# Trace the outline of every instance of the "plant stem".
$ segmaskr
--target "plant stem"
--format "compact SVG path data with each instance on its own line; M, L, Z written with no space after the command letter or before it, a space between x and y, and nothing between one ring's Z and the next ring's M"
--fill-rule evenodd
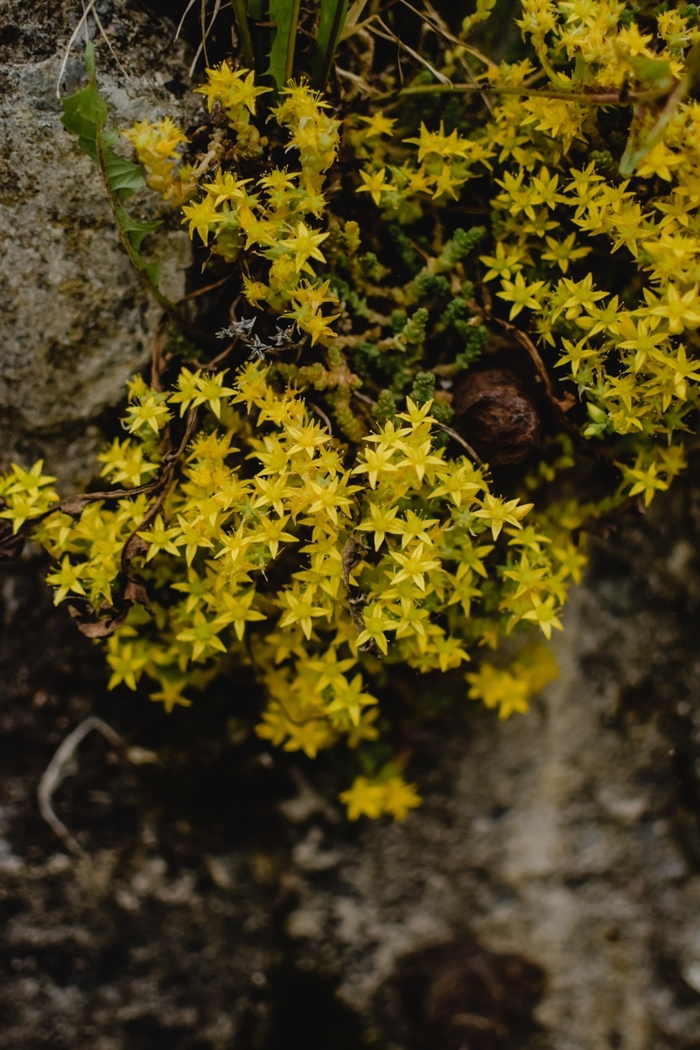
M240 41L244 59L247 67L251 70L255 70L255 59L253 43L248 18L246 0L231 0L231 4L233 9L240 36Z
M511 87L486 84L460 84L454 85L433 84L409 86L396 92L386 92L376 98L402 97L407 95L430 94L441 94L477 92L532 97L537 97L599 105L629 105L656 100L667 95L667 91L652 90L641 92L630 92L624 95L617 91L589 93L583 92L568 92L564 90L533 89L525 87Z

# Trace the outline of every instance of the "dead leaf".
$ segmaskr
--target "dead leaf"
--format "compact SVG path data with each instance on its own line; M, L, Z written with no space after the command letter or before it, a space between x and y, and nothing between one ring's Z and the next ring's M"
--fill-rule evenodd
M350 576L354 568L362 561L367 550L367 545L362 541L358 541L352 534L345 543L342 554L342 567L343 577L346 588L350 588L354 586L350 579Z
M146 541L135 532L131 536L125 545L122 555L122 565L125 566L135 557L145 554L148 549L148 545ZM143 521L142 523L140 527L143 527Z
M95 495L89 494L80 494L62 500L56 509L76 519L80 517L87 506L96 500Z
M121 596L126 602L141 604L150 610L150 602L148 592L144 583L137 578L129 576Z
M87 637L92 638L103 638L114 634L125 622L131 603L124 601L122 609L115 606L104 606L99 610L108 614L105 618L91 619L85 617L83 612L74 605L68 605L68 610L79 631Z

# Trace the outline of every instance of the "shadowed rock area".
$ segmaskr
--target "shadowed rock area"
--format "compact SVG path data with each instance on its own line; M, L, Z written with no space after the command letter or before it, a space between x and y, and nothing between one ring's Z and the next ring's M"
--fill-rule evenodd
M700 584L696 555L700 510L697 492L687 484L657 501L652 524L631 517L605 545L596 540L590 580L573 595L556 649L562 673L526 715L501 723L475 703L418 735L409 774L420 782L426 803L403 824L347 824L334 798L344 785L331 760L303 763L239 737L226 719L255 697L239 679L233 693L170 716L131 694L107 693L100 651L77 635L62 610L52 610L33 561L5 573L2 595L2 841L0 877L3 931L2 1047L70 1048L88 1043L101 1050L151 1046L163 1041L176 1048L312 1048L419 1050L427 1046L577 1050L610 1046L641 1050L693 1050L700 1027L700 726L697 630ZM36 788L57 746L88 713L97 713L134 745L156 754L158 762L137 765L95 733L84 740L54 797L55 811L84 849L84 856L70 856L37 812Z

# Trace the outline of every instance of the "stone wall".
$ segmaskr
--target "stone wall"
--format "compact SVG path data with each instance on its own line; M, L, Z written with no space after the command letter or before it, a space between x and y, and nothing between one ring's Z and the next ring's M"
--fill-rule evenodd
M99 174L60 123L61 108L57 96L58 79L72 33L80 17L81 5L70 1L29 3L7 0L0 7L0 234L3 248L0 258L0 457L4 463L14 457L26 462L44 455L51 471L74 483L83 482L93 473L93 454L100 441L99 419L123 399L125 380L146 362L159 315L120 246ZM184 47L173 40L176 26L125 0L98 4L104 39L90 19L90 34L96 39L99 87L108 102L115 127L128 127L133 120L170 115L185 120L190 105ZM153 241L154 251L165 258L164 289L173 298L182 294L189 257L188 237L173 219ZM80 34L70 49L60 87L62 95L74 91L84 83L82 56L84 36Z

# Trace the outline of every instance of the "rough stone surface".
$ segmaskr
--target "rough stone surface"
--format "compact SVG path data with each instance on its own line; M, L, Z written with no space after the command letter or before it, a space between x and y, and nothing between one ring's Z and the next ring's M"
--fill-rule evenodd
M60 123L60 105L55 94L62 61L82 8L79 4L5 0L0 6L0 235L0 313L4 338L0 346L0 457L5 462L12 457L27 461L44 454L54 472L77 481L89 476L93 468L91 456L101 439L95 424L103 411L123 399L125 380L146 361L159 316L120 247L106 197L97 172ZM174 26L123 0L97 4L101 22L121 69L95 30L99 83L116 126L127 127L135 119L184 114L190 102L183 89L186 70L182 46L173 44ZM182 294L189 253L186 234L174 224L153 240L153 250L165 258L164 290L174 298ZM61 86L63 95L80 87L83 81L80 38L71 48Z
M74 1050L88 1046L101 1050L145 1050L160 1046L225 1050L232 1046L260 1047L259 1032L267 1030L268 975L278 963L273 944L278 863L269 844L272 826L260 818L259 800L265 799L267 779L275 776L258 763L231 764L229 755L187 746L184 738L153 738L148 706L106 699L104 663L98 650L77 634L61 611L51 611L49 595L36 588L36 566L28 562L3 577L0 593L0 669L3 685L0 713L0 973L1 1050ZM96 711L151 750L155 744L165 765L133 764L95 732L82 742L52 800L57 814L84 848L84 856L72 856L38 815L36 796L40 778L58 745L90 711Z
M0 747L1 788L0 908L3 936L0 1047L115 1050L167 1045L183 1050L362 1050L415 1050L448 1045L413 1027L398 990L413 959L433 961L425 1002L446 1001L456 1014L440 1021L442 1032L466 1025L468 1050L697 1050L700 1025L700 667L698 651L700 496L688 485L657 501L653 526L628 520L617 537L596 545L591 577L573 596L557 648L562 674L526 715L501 723L477 705L417 738L409 772L420 784L426 803L403 824L346 823L334 798L343 786L332 761L309 763L267 751L258 740L238 745L229 726L230 695L168 717L136 696L107 694L99 650L80 638L36 581L36 567L28 561L6 577L2 592ZM59 742L91 711L101 715L132 743L158 754L159 764L135 766L95 734L85 739L54 799L55 810L86 851L82 858L69 856L36 811L36 789ZM535 1028L508 1029L490 1012L494 998L510 1004L538 999L522 979L544 971L545 990L534 1011ZM236 704L244 702L243 684L236 680ZM462 981L467 1008L454 999Z

